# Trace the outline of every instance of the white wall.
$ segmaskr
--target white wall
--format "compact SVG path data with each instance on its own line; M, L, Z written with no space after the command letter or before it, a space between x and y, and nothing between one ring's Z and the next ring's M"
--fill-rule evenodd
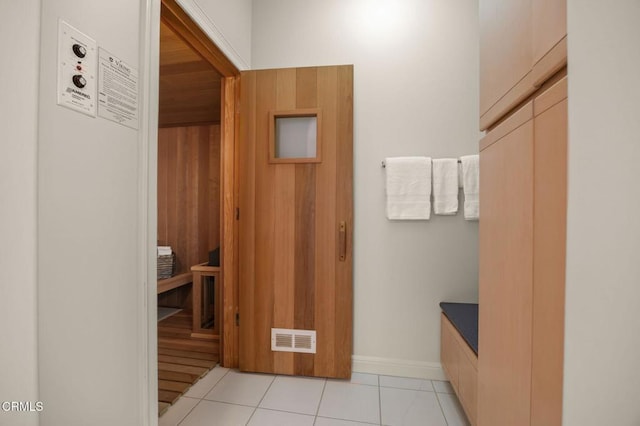
M240 70L248 69L251 64L252 0L176 0L180 5L236 66Z
M0 103L0 127L3 131L0 160L0 271L0 333L2 337L2 348L0 352L0 401L38 401L37 368L36 225L37 204L36 200L37 124L40 0L26 0L17 2L4 1L0 3L0 14L6 18L0 28L0 50L11 63L20 66L8 66L5 62L0 73L0 89L3 99ZM0 411L0 425L38 425L38 413L18 413L10 414Z
M140 262L139 176L138 132L102 118L92 118L56 105L57 26L59 17L96 40L99 45L134 67L138 67L140 27L139 20L141 2L128 0L96 1L60 0L42 2L39 109L38 218L38 266L40 399L44 402L41 425L142 425L143 409L140 398L145 373L139 354L142 339L148 338L139 334L139 310L143 304L138 276Z
M564 426L594 426L608 424L631 426L640 424L640 408L637 395L640 384L640 371L637 367L640 356L640 314L638 308L640 296L640 200L637 186L640 181L640 50L637 45L640 38L640 2L636 0L620 0L613 4L594 0L568 0L569 62L569 184L567 256L564 408Z
M354 253L355 316L354 321L354 370L442 378L439 362L439 301L477 301L477 222L465 222L460 212L456 217L434 216L427 222L390 222L385 218L384 173L380 163L387 156L424 155L436 157L454 157L478 152L478 6L475 0L329 0L310 2L291 0L260 0L253 3L252 69L354 63L355 234Z

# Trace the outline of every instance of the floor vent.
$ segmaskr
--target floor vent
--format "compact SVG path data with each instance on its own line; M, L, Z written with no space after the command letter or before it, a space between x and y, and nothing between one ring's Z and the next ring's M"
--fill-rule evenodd
M271 328L271 347L272 351L298 352L301 353L316 353L316 330L305 330L287 329Z

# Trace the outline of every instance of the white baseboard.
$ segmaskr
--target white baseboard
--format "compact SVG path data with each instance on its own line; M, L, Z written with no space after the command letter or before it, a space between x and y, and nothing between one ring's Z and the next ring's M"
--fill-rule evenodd
M354 355L352 357L352 368L353 372L376 374L403 377L407 377L434 380L449 380L447 379L440 363L404 360Z

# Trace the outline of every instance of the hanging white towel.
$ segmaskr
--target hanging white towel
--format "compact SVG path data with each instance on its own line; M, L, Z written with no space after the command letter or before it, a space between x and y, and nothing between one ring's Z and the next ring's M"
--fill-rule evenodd
M466 220L479 220L479 155L469 155L461 157L463 187L465 199L464 204L464 216Z
M455 215L458 210L458 166L457 159L445 158L447 159L433 159L432 169L433 171L433 179L434 213L438 215Z
M430 219L431 171L431 157L394 157L385 159L386 171L387 218L391 220L426 220Z

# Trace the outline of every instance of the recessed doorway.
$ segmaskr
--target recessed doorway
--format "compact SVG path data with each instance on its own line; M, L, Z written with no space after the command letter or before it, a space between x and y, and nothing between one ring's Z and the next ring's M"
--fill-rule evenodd
M226 366L234 366L234 355L237 364L237 337L233 325L234 308L238 305L236 291L222 288L233 285L236 273L233 223L234 187L233 175L235 127L234 120L235 84L238 71L174 0L161 0L159 76L157 194L157 240L159 246L157 295L158 311L166 314L158 323L158 406L160 414L195 382L219 362Z

